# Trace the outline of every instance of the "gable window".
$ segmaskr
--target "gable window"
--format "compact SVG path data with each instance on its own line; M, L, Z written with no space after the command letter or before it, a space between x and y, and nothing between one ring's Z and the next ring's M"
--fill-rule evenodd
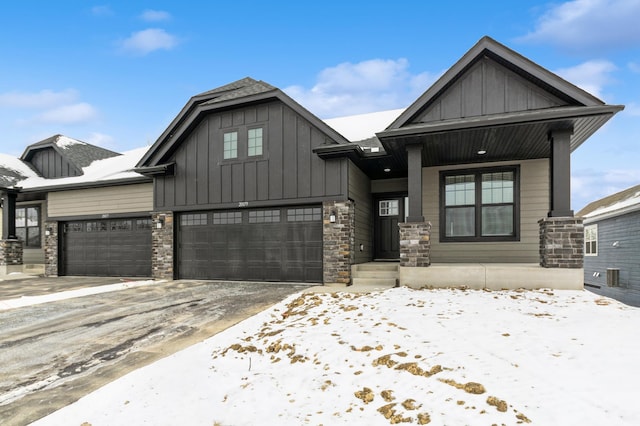
M261 128L248 129L248 156L257 156L262 155L263 149L263 129Z
M238 154L237 146L238 136L238 132L232 132L224 133L224 159L237 158Z
M517 168L485 169L448 173L444 171L441 175L441 241L499 241L518 240L518 191Z
M40 206L16 207L16 234L18 238L22 240L25 248L41 248L41 234L40 223L41 213Z
M597 256L598 252L598 231L597 224L585 226L584 230L585 248L584 250L585 256Z

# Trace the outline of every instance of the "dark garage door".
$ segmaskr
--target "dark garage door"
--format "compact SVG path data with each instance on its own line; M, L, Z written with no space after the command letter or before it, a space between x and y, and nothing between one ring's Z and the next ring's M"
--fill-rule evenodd
M181 214L179 218L177 264L179 278L260 281L322 282L322 209L318 207L293 207L287 208L187 213Z
M62 255L62 274L67 275L92 276L143 277L151 277L151 218L128 218L126 219L116 219L66 222L62 227L63 234Z

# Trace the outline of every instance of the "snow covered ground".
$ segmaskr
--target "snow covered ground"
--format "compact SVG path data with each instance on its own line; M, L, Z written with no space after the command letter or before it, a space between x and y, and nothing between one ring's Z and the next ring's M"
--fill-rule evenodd
M639 425L638 380L640 376L640 341L638 337L640 310L585 291L518 291L416 290L397 288L370 294L299 294L205 341L123 377L42 420L36 425L172 425L318 425L355 424L381 425L405 422L415 424L450 425L534 424L547 425Z

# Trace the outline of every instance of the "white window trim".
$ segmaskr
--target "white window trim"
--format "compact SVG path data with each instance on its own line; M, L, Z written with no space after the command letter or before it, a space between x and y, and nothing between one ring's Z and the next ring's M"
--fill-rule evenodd
M592 224L590 225L585 225L584 230L584 256L593 257L597 257L599 249L598 234L598 224ZM587 253L587 243L595 240L596 246L595 253ZM588 230L593 230L595 238L588 240L587 237Z

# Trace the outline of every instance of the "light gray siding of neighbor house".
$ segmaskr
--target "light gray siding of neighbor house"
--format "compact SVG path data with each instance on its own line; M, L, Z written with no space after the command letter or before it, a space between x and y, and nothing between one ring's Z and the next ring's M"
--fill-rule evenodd
M153 183L141 183L108 187L103 187L52 192L48 193L48 217L53 218L65 218L102 215L107 214L120 214L146 212L150 213L153 208Z
M426 221L430 221L432 225L431 234L431 263L467 262L472 263L539 263L539 228L538 221L546 216L549 209L549 161L544 159L515 162L506 162L440 167L423 168L423 213ZM439 172L461 169L482 168L509 165L520 165L520 241L500 242L466 242L462 243L452 242L440 243Z
M373 218L372 211L371 180L359 168L349 161L349 198L355 202L355 263L362 263L371 261L373 257Z
M282 102L275 101L222 112L213 112L205 116L184 139L169 161L175 161L175 174L171 176L158 176L155 180L154 194L156 210L184 211L189 209L226 208L237 208L240 202L250 203L244 207L255 207L273 205L313 203L328 199L347 199L348 169L347 160L343 158L323 160L312 152L313 148L331 142L328 137ZM246 152L247 130L259 127L263 127L263 154L250 158ZM223 134L232 131L238 131L238 158L223 159Z
M585 220L585 228L597 223L597 256L585 255L584 266L585 282L590 290L598 294L610 297L635 306L640 306L640 210L622 215L599 220ZM607 268L619 268L619 287L608 287L607 282ZM594 273L600 274L594 277Z

